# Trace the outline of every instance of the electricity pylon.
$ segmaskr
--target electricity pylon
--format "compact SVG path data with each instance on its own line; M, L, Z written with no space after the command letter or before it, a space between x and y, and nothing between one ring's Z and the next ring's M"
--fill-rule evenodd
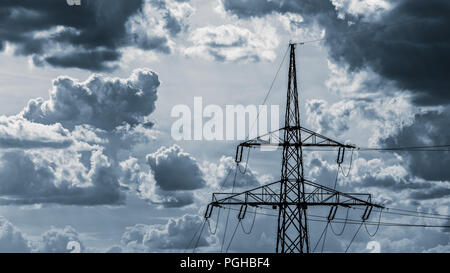
M333 147L338 149L337 163L341 164L344 159L345 148L354 150L355 146L341 143L300 126L295 56L295 44L290 44L290 52L289 73L284 127L280 129L244 142L237 146L235 160L237 164L241 163L244 148L254 148L264 146L277 146L282 147L283 151L282 155L281 180L239 193L213 193L212 202L208 204L205 213L205 218L210 218L214 207L240 206L238 217L239 221L245 217L248 206L258 207L269 206L273 208L278 208L278 219L276 253L310 253L307 213L308 207L317 206L325 206L330 207L328 221L334 220L338 206L349 207L359 206L365 208L361 217L363 221L368 220L373 207L383 208L383 206L372 203L370 194L343 193L336 190L305 179L304 175L303 152L302 147ZM274 142L275 136L283 134L283 139Z

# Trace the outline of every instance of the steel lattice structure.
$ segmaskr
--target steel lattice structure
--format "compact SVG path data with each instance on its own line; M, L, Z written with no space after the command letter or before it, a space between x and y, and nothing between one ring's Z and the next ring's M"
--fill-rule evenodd
M261 146L280 146L283 150L282 155L281 180L240 193L213 193L211 203L206 207L205 218L210 218L214 207L240 206L238 220L244 219L248 206L260 207L267 206L278 209L278 217L276 253L299 253L310 252L307 211L309 206L329 206L330 210L328 217L329 221L333 220L339 206L346 207L359 206L366 207L362 216L363 221L368 219L373 207L383 208L383 206L372 203L371 194L349 193L343 193L308 180L304 176L303 152L302 147L334 147L338 149L337 164L343 163L345 149L352 149L356 146L341 143L300 126L300 118L298 104L298 94L296 74L295 49L295 44L290 44L290 57L288 77L288 84L284 127L268 134L240 143L237 147L235 160L237 164L242 161L243 149ZM275 131L279 135L283 134L283 138L277 141L274 136Z

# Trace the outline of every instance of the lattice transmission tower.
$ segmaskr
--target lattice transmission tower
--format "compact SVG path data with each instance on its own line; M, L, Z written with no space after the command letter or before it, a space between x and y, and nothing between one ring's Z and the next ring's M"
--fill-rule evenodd
M325 206L329 207L328 221L333 220L338 207L352 207L357 206L365 208L361 217L363 221L368 220L373 207L384 208L380 205L372 203L371 194L364 194L344 193L308 180L304 176L303 152L302 147L330 147L338 149L337 163L341 164L344 159L345 149L355 149L355 146L341 143L300 126L300 117L298 103L298 94L296 74L295 44L291 43L289 46L290 54L287 95L284 127L269 133L241 143L237 146L235 160L237 164L241 163L244 148L255 148L263 146L277 146L282 147L281 180L239 193L213 193L212 200L208 205L205 212L205 219L210 218L214 207L224 208L235 206L240 206L238 217L239 221L245 217L248 206L259 207L267 206L278 210L278 218L276 248L276 253L310 253L310 243L308 229L308 207L319 206ZM276 135L284 137L277 140Z

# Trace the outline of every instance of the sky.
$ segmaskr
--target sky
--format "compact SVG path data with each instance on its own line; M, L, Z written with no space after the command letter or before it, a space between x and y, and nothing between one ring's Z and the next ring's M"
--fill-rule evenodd
M64 0L21 1L0 1L0 252L70 252L69 241L79 242L81 252L192 252L195 240L197 252L220 252L221 248L233 252L274 252L276 239L276 211L257 210L268 215L248 213L231 242L231 231L237 226L236 211L231 211L224 241L226 210L215 210L206 229L199 235L205 209L213 192L246 190L280 179L281 151L252 151L246 173L237 172L235 189L231 189L230 174L235 171L234 152L239 140L175 140L170 131L178 118L171 113L176 106L185 105L194 112L194 98L202 98L203 106L214 105L225 111L227 105L260 105L273 83L266 105L278 105L282 114L286 96L288 64L283 57L290 42L307 42L296 46L297 75L301 124L326 136L362 147L397 147L443 145L449 144L450 99L447 64L450 60L449 19L450 3L444 0L417 1L409 0L135 0L128 1L81 0L80 5L70 5ZM305 177L326 186L333 186L338 172L337 189L343 192L370 193L374 201L387 207L444 215L450 214L450 152L403 152L355 151L347 154L341 169L336 166L336 153L307 151L304 155ZM332 224L323 248L318 240L325 227L325 223L310 221L309 226L311 244L329 252L368 252L367 243L377 241L382 252L450 252L450 229L441 227L407 227L367 225L352 239L358 229L357 225ZM412 217L375 211L370 220L421 225L450 225L449 217ZM336 217L354 219L361 217L361 211L339 208ZM309 209L312 214L328 215L327 209Z

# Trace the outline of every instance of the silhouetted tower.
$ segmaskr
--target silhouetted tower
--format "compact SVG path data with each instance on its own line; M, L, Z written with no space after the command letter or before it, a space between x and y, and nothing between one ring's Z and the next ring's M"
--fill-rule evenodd
M341 164L344 159L345 149L353 149L357 147L338 142L300 126L300 117L298 103L298 94L296 74L295 44L291 43L285 118L284 127L259 137L240 143L237 147L235 160L237 164L241 163L244 148L255 148L263 146L278 146L283 148L281 174L281 180L240 193L213 193L211 202L207 207L204 218L210 218L214 207L240 206L238 217L239 222L245 217L248 206L260 207L267 206L278 209L278 218L276 252L281 253L302 253L310 251L308 229L307 212L308 206L330 206L328 221L333 220L339 207L361 206L365 208L362 218L363 222L368 219L373 207L383 208L383 206L371 203L371 194L355 194L343 193L336 190L305 179L304 175L303 154L302 147L334 147L338 150L337 163ZM281 140L274 142L278 138L274 135L284 135Z
M300 205L300 203L305 203L303 157L301 145L294 145L301 142L300 118L298 104L298 96L296 74L295 51L295 45L291 44L290 49L290 57L289 72L284 131L281 175L280 192L280 201L278 217L278 227L276 252L309 252L308 226L307 225L306 205Z

